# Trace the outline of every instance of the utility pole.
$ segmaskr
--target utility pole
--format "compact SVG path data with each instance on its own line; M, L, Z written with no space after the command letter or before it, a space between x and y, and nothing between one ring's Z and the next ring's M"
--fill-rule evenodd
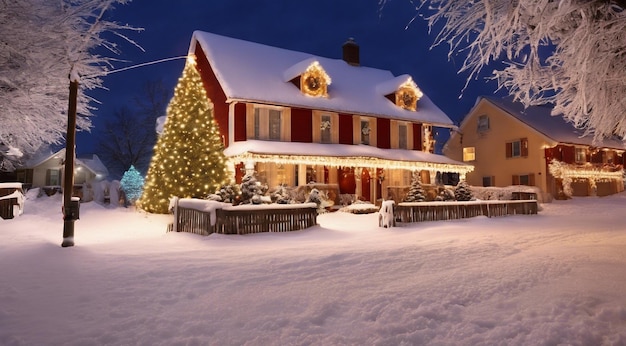
M64 172L63 201L63 208L62 206L64 225L62 247L67 247L74 246L74 222L79 218L79 201L73 201L72 198L74 183L75 140L76 134L77 108L78 80L70 76L68 118L66 137L66 146Z

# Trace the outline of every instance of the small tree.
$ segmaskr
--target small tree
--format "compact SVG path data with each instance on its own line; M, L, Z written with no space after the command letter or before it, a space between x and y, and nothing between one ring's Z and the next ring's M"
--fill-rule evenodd
M285 184L281 184L272 192L270 198L271 196L272 201L278 204L289 204L291 201L289 190Z
M261 197L264 193L262 185L260 183L254 175L255 174L246 174L243 178L240 187L241 193L241 197L240 204L261 204Z
M406 202L422 202L426 200L425 192L421 184L421 179L419 170L412 173L412 178L410 187L405 199Z
M120 182L121 188L124 192L126 199L129 203L134 204L141 195L143 191L144 179L139 172L132 164L129 169L124 173L122 178Z
M454 192L456 200L459 201L469 201L473 199L473 195L469 186L465 180L461 180L457 185Z
M225 184L215 193L220 197L220 201L226 203L237 204L239 199L240 191L238 185L234 184Z

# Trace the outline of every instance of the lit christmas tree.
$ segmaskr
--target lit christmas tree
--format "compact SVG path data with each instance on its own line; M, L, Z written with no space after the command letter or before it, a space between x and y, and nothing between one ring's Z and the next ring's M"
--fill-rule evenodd
M425 192L421 184L421 179L419 170L412 173L412 178L410 187L405 199L406 202L422 202L426 200Z
M132 164L129 169L124 173L122 178L120 182L121 188L124 192L127 201L134 204L137 199L141 196L143 189L144 179L139 172L135 168Z
M176 87L174 95L168 106L167 117L162 133L158 139L146 178L143 196L138 200L138 206L145 211L153 213L168 213L169 198L175 196L182 198L205 198L219 190L220 187L228 183L229 177L224 155L222 139L213 116L213 106L207 96L199 73L196 68L194 59L189 58Z

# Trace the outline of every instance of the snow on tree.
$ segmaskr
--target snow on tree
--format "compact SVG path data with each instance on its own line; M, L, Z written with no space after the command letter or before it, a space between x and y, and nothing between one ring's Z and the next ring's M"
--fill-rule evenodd
M241 195L240 204L261 204L262 200L261 198L264 194L264 189L261 183L257 180L256 176L252 173L247 173L242 179L240 186Z
M503 61L505 67L494 71L493 78L497 79L500 88L505 88L526 106L548 103L554 103L553 114L563 117L576 126L583 129L596 140L617 135L623 139L626 135L626 49L626 0L563 0L557 1L535 0L485 0L465 1L443 0L421 0L420 11L428 4L428 19L431 30L439 30L435 44L448 44L450 48L449 58L460 52L466 57L460 71L469 73L468 82L493 61ZM380 0L383 5L388 0Z
M120 53L118 45L104 37L106 33L114 33L108 37L122 38L133 42L121 33L126 30L137 30L132 27L105 20L105 14L114 8L114 4L125 4L129 0L13 0L0 2L0 110L0 146L8 149L0 150L0 171L14 169L17 164L32 155L41 147L47 144L59 144L63 142L67 124L69 78L79 82L77 128L84 130L88 129L93 108L90 104L94 100L85 94L86 90L102 87L102 77L116 59L103 56L93 51L97 48L116 54Z
M407 194L404 201L407 202L422 202L426 200L426 195L421 183L420 171L413 171L412 176L411 183Z
M469 186L465 180L461 180L457 185L454 191L455 199L458 201L469 201L473 199L473 195L471 190Z
M286 184L281 184L271 192L270 196L272 201L278 204L288 204L292 201L291 200L290 192Z
M228 173L222 139L213 115L213 106L208 98L194 60L190 56L176 87L173 97L167 108L167 118L163 131L156 144L146 178L143 196L136 202L140 208L150 213L168 213L169 198L176 196L182 198L207 198L228 182Z
M238 203L238 201L240 193L238 185L234 184L227 184L220 187L220 189L215 193L220 197L220 201L227 203L236 204Z
M437 201L454 201L455 199L455 194L453 189L445 188L443 188L435 199Z
M120 182L121 188L124 192L127 201L134 204L137 199L141 196L143 189L144 179L139 172L135 167L131 165L129 169L124 173L122 178Z
M315 203L317 206L317 212L320 213L325 213L326 211L325 206L326 208L326 202L327 198L324 193L316 188L312 188L306 200L306 203Z

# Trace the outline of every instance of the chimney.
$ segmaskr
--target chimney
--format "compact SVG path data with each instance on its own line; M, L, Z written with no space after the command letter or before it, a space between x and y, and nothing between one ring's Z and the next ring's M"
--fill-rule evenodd
M355 42L353 38L349 38L342 46L343 52L343 60L349 64L353 66L360 66L359 47L357 43Z

